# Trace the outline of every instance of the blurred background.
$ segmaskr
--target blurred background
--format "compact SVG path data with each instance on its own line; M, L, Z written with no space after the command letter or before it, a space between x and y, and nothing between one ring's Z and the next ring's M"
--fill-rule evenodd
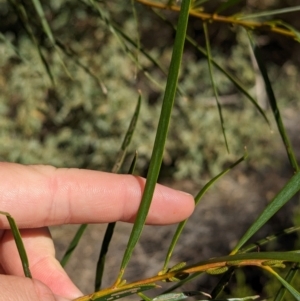
M157 11L136 3L136 20L130 1L97 1L98 10L87 1L60 0L40 1L56 41L55 47L44 32L31 1L0 0L0 160L28 164L49 164L59 167L74 167L111 171L138 98L138 91L142 92L142 105L139 120L121 172L127 171L135 151L139 154L135 173L145 177L155 134L164 88L174 37L174 30L163 18L176 25L177 13ZM188 224L174 254L173 262L186 261L190 264L211 257L227 254L258 214L281 188L293 173L268 105L262 80L253 61L247 36L242 28L215 23L208 25L214 59L223 67L239 78L250 93L256 97L271 122L269 126L260 114L221 72L215 72L230 152L226 151L217 108L210 81L206 57L188 42L184 56L178 94L175 104L160 179L160 183L196 194L207 181L242 156L246 146L249 155L248 159L219 181L203 199ZM261 31L256 37L266 63L286 128L299 160L300 156L299 87L299 74L300 48L297 42L289 38ZM128 281L154 275L161 269L167 247L174 231L174 226L152 228L147 226L127 272ZM80 245L67 266L67 271L84 293L92 292L97 259L106 225L90 225ZM107 260L103 286L108 286L114 281L132 225L119 223ZM256 235L254 240L299 223L299 207L296 200L291 202ZM299 5L300 1L243 0L224 14L229 15L241 12L254 12ZM238 271L231 290L237 289L235 285L246 282L245 291L269 294L275 284L266 285L267 277L256 270L244 273ZM75 232L77 225L55 227L51 229L60 259ZM201 20L191 16L188 33L201 47L206 47ZM205 276L187 285L187 289L195 289L209 292L218 277ZM299 246L298 238L295 234L268 247L273 250ZM291 13L277 16L297 29L300 28L299 13ZM205 11L212 12L222 1L203 1ZM26 9L27 16L21 13L22 4ZM148 56L137 50L136 43Z

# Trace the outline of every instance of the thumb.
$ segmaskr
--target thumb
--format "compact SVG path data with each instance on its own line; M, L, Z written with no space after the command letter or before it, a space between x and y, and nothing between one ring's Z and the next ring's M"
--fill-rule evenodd
M39 280L45 284L53 293L70 299L74 299L82 295L82 294L69 277L55 257L55 251L52 239L48 228L39 228L37 229L21 229L22 238L27 254L29 262L31 273L34 279ZM5 274L24 277L24 273L22 267L19 254L17 250L15 242L11 232L7 230L3 236L0 246L0 258L1 266Z
M41 282L37 280L21 277L14 276L0 275L0 288L1 292L0 297L0 301L14 300L15 301L70 301L70 299L67 299L60 296L54 295L52 291L46 285Z

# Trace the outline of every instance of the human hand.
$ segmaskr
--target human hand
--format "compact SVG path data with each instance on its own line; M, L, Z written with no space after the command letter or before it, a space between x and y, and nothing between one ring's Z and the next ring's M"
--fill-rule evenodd
M145 183L145 179L129 175L120 175L95 171L75 169L59 169L49 166L26 166L9 163L0 163L0 210L10 213L15 220L20 230L27 253L33 280L24 277L21 263L6 217L0 217L0 276L0 300L45 301L60 301L74 299L82 295L78 288L74 285L56 259L53 242L47 226L64 224L97 223L105 223L117 221L133 222L138 209ZM158 225L176 223L186 218L192 213L194 206L194 201L191 195L165 187L157 184L146 224L154 224Z

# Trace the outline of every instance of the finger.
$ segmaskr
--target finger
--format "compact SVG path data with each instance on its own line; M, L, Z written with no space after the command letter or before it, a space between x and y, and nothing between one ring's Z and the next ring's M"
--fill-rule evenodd
M55 257L55 251L49 230L46 228L35 229L21 230L22 239L28 256L30 270L33 278L40 281L50 288L53 293L70 299L74 299L83 295L80 291L73 283ZM5 232L0 247L0 261L5 273L9 275L22 276L24 277L24 273L16 246L10 230Z
M26 166L9 163L0 163L0 210L9 212L15 219L20 228L29 228L68 223L95 223L119 221L133 221L136 215L144 188L145 179L129 175L120 175L89 170L71 169L56 169L50 166ZM188 217L194 209L194 201L191 195L162 186L157 184L154 194L153 200L147 220L147 224L168 224L180 221ZM8 228L8 222L2 218L3 227Z
M33 280L28 278L12 276L0 275L0 286L1 292L0 297L0 301L14 300L15 301L69 301L71 300L59 296L55 296L47 286L36 280Z

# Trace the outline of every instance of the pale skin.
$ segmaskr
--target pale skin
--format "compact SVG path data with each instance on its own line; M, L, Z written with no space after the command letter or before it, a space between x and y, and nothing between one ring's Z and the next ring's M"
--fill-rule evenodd
M41 165L27 166L10 163L0 163L0 210L10 213L14 218L20 230L29 259L30 267L34 280L25 278L15 244L10 232L8 222L4 216L0 216L0 301L8 300L21 301L56 301L71 300L83 295L80 291L72 282L55 257L54 245L47 227L53 225L89 223L105 223L117 221L133 222L140 202L146 179L129 175L119 175L95 171L75 169L57 169L53 167ZM191 195L165 187L157 184L146 224L160 225L176 223L190 216L194 208L194 201Z

